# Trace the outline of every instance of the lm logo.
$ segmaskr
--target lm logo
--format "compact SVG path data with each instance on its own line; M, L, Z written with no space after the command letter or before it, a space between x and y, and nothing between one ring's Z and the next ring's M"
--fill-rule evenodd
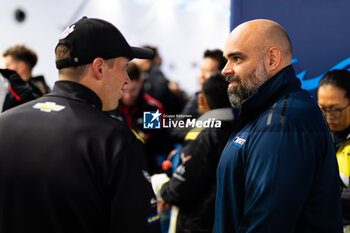
M161 114L158 109L156 112L152 111L153 112L143 112L143 128L146 129L160 129L161 127Z

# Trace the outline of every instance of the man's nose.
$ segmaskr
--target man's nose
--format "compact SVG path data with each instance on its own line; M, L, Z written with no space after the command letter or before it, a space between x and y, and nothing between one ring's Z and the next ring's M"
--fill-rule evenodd
M225 66L221 72L224 76L232 75L234 72L232 67L229 63L228 61Z

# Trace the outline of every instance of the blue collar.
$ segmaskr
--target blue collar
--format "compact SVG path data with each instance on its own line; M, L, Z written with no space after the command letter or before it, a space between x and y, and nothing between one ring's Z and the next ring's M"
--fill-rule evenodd
M289 92L294 91L301 90L301 84L300 80L296 77L295 72L292 65L289 65L281 70L275 75L269 79L259 87L255 93L249 97L243 102L241 111L239 116L246 118L246 117L250 118L259 114L266 109L283 96L287 95Z

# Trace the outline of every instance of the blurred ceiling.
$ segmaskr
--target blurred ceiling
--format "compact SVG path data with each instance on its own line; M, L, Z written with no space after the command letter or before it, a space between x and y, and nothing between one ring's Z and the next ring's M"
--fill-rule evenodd
M140 4L152 6L160 5L161 1L164 5L164 2L168 2L170 4L174 7L187 10L190 11L197 12L206 11L210 11L215 14L218 14L229 17L230 13L230 0L122 0L125 1L134 2Z

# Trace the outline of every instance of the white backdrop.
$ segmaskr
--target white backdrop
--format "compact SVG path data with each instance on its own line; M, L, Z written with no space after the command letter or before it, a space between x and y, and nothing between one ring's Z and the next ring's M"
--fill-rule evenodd
M67 26L83 16L102 18L111 22L122 32L130 45L139 46L147 44L158 47L160 53L163 59L162 69L169 79L179 83L188 93L192 93L198 89L198 76L203 53L207 49L223 48L229 32L229 0L135 0L62 0L58 1L50 0L0 0L0 26L1 30L0 43L0 54L7 48L17 44L24 44L32 48L38 53L39 61L33 72L36 75L43 74L51 87L58 78L54 62L54 50L59 36ZM14 11L20 7L26 14L26 20L22 23L15 22ZM3 59L1 55L0 66L3 66Z

